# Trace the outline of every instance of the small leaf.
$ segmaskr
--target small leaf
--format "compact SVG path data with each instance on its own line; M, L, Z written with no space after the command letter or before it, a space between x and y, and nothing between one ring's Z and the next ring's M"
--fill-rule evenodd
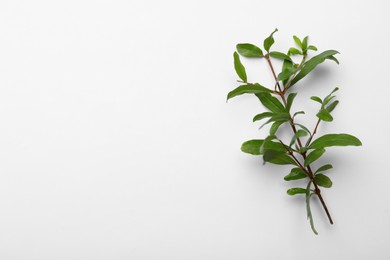
M289 79L295 72L296 71L291 68L288 67L286 68L279 73L277 78L279 82L280 81L284 81L283 82Z
M306 131L299 129L299 131L298 129L292 138L291 142L290 143L290 147L294 144L297 139L301 137L307 136L308 133Z
M271 57L279 59L291 61L292 62L291 58L287 55L283 53L274 51L275 52L271 52L269 53Z
M322 103L322 102L321 98L320 98L316 96L312 96L311 99L315 101L320 103L321 105Z
M301 114L305 114L305 112L303 111L298 111L293 114L293 118L294 118L298 115Z
M294 34L293 38L296 44L301 48L302 48L302 43L300 39L296 36Z
M236 45L237 52L241 55L245 57L263 57L263 53L261 49L258 47L252 44L246 43L242 43Z
M319 149L317 149L313 151L309 154L307 156L304 163L304 166L308 166L309 165L318 159L325 153L325 149L321 148Z
M302 55L302 52L301 51L297 49L292 47L292 48L289 49L288 53L296 55Z
M251 140L244 142L241 147L242 152L254 155L260 155L260 147L263 145L264 141L265 140Z
M245 82L247 82L247 77L246 73L245 68L242 64L240 60L239 56L237 52L234 52L234 64L235 70L238 76Z
M287 190L287 194L291 196L298 194L304 194L306 193L306 189L302 188L291 188Z
M338 105L339 101L337 100L333 102L330 104L330 105L326 107L326 109L329 113L333 111L336 106Z
M308 148L311 149L317 149L334 146L360 146L362 145L361 141L357 138L351 135L347 134L328 134L320 137L314 141L313 142Z
M305 53L307 51L308 37L307 35L303 40L302 43L302 49L304 52Z
M327 50L318 55L315 56L306 62L301 70L295 77L292 81L291 83L291 87L293 85L303 78L308 74L318 65L322 63L328 58L333 55L338 54L338 51L332 50Z
M316 116L320 119L324 121L329 122L333 121L333 118L329 112L325 109L321 109L317 114Z
M293 168L289 174L284 177L284 180L287 181L302 179L307 177L307 174L300 168Z
M242 85L240 86L228 93L227 97L227 101L228 100L234 97L244 94L255 94L264 93L262 92L268 93L272 91L264 87L257 83L256 84L244 85Z
M309 182L306 189L306 206L308 219L310 220L310 223L312 231L317 235L318 235L318 233L315 228L314 225L314 223L310 207L311 190L310 192L311 181L309 181Z
M270 35L270 36L265 39L264 42L264 48L268 53L269 51L269 50L274 43L274 41L273 34L278 31L277 27Z
M265 112L257 115L253 118L253 122L261 120L265 118L270 117L275 114L271 112Z
M284 60L282 68L283 79L278 79L282 81L285 86L292 74L295 73L293 66L293 63L287 60Z
M297 94L298 93L290 93L287 98L286 107L286 111L289 112L293 103L294 100Z
M269 162L274 164L283 165L291 164L296 165L296 162L289 156L284 152L280 152L272 150L266 150L264 154L263 159L265 162Z
M316 172L315 170L315 173L322 172L333 168L334 167L330 164L325 164L327 165L324 165L318 168Z
M275 122L271 125L269 133L271 134L269 135L275 135L280 126L285 122L282 121L277 121Z
M332 60L338 64L339 64L339 61L337 60L338 59L333 56L329 56L328 58L327 56L327 59Z
M321 174L316 174L314 178L317 184L318 185L322 187L329 188L332 186L332 182L328 176Z
M285 109L281 102L275 97L268 93L260 93L256 95L264 106L271 111L275 113L285 112Z
M300 127L300 128L304 130L310 135L311 135L311 133L309 129L303 125L302 124L294 123L294 125L296 125ZM301 112L303 112L302 110Z
M307 49L310 50L317 51L318 50L317 47L316 47L312 45L310 45L310 47L309 45Z

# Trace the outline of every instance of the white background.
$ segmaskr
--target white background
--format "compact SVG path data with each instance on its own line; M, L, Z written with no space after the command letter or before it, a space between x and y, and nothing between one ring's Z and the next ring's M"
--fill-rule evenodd
M67 259L203 259L245 260L256 259L390 259L389 238L390 227L389 162L389 99L390 21L388 1L212 1L89 1L85 0L43 1L1 0L0 5L0 260ZM225 103L226 93L237 86L232 57L236 42L250 42L258 44L277 26L275 49L285 51L293 44L292 35L310 35L311 42L321 50L338 49L340 66L328 60L296 87L299 94L293 110L310 110L300 121L313 127L317 104L308 98L312 95L324 96L336 86L341 87L338 96L341 102L334 112L335 122L321 125L319 134L346 132L357 136L363 141L363 147L330 148L321 162L333 162L334 168L329 174L335 186L322 192L336 224L330 226L318 201L313 200L313 212L319 235L315 236L310 229L303 198L287 196L285 190L295 185L282 180L289 168L270 165L262 166L262 159L242 153L239 148L243 141L264 137L266 132L251 122L252 116L264 110L254 96L243 96ZM250 80L269 86L273 81L265 62L243 59Z

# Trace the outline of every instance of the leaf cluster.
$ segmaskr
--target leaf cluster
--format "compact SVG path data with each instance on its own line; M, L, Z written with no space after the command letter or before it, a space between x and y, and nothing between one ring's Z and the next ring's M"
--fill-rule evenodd
M295 98L298 92L295 86L326 60L330 60L339 63L335 56L339 53L335 50L327 50L311 57L310 53L318 51L317 47L308 43L308 36L301 39L293 35L294 46L290 48L285 52L271 50L275 42L274 34L279 30L275 29L263 42L263 48L250 43L243 43L237 44L234 54L234 68L242 84L228 93L227 100L245 94L254 94L265 109L253 117L253 122L264 121L260 128L269 125L268 135L262 139L255 139L244 142L241 147L242 152L262 157L264 162L279 165L291 165L291 171L284 177L285 181L307 180L305 187L293 187L287 190L287 194L292 196L301 194L306 197L306 203L307 215L314 233L318 234L313 225L313 219L310 208L310 199L313 195L319 197L331 223L333 223L326 206L322 199L319 187L328 188L332 187L332 182L327 172L334 167L330 164L326 164L313 169L315 162L326 154L326 148L338 146L358 146L362 145L359 139L350 134L340 133L327 134L316 137L317 130L320 123L333 121L333 111L339 103L335 96L336 88L323 98L315 96L311 97L313 101L318 102L317 123L311 132L307 126L297 122L297 116L305 114L304 110L292 111ZM275 79L275 87L269 88L259 83L249 83L245 68L241 60L242 57L253 59L265 59L271 70ZM283 141L278 135L278 129L285 124L291 128L291 138ZM272 64L273 59L283 62L282 70L277 75Z

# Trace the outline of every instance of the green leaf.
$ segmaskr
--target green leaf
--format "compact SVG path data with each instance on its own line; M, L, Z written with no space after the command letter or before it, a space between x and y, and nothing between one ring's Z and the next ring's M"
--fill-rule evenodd
M318 96L312 96L311 99L315 101L320 103L321 105L322 103L321 97L320 99Z
M292 48L289 49L288 53L296 55L302 55L302 52L301 51L297 49L292 47Z
M274 151L279 152L285 153L286 151L286 147L282 144L279 142L275 142L271 140L272 136L273 135L269 135L271 136L265 139L263 144L260 149L260 153L263 154L267 151L270 150Z
M310 135L311 135L311 133L309 129L303 125L302 124L294 123L294 125L296 125L300 127L300 128L304 130ZM302 110L301 112L303 112Z
M305 114L305 112L303 111L298 111L293 114L293 118L294 118L298 115L301 114Z
M254 155L260 155L260 147L263 145L264 141L265 140L260 140L256 139L254 140L250 140L243 143L241 147L242 152Z
M327 50L318 55L315 56L306 62L303 67L300 71L291 82L291 86L295 84L300 80L306 76L308 74L318 65L322 63L328 58L333 55L338 54L338 51L334 50Z
M308 37L307 35L303 40L302 43L302 49L304 52L305 53L307 51Z
M307 136L308 133L305 131L301 129L300 129L298 130L297 130L295 134L294 134L290 143L290 147L294 144L297 139L301 137Z
M314 178L317 184L318 185L322 187L329 188L332 186L332 182L328 176L321 174L316 174Z
M270 36L265 39L264 42L264 48L268 53L269 51L269 50L274 43L274 41L273 34L278 31L277 27L270 35Z
M281 74L283 74L283 79L278 79L281 80L285 86L290 77L295 71L293 65L293 63L287 60L284 60L282 68L282 70Z
M309 181L309 182L306 189L306 206L308 219L310 220L310 223L312 231L317 235L318 235L318 233L315 228L314 225L314 223L310 207L311 190L310 192L311 181Z
M302 188L291 188L287 190L287 194L291 196L298 194L304 194L306 193L306 189Z
M241 55L245 57L263 57L263 53L261 49L258 47L252 44L246 43L242 43L236 45L237 52Z
M337 63L338 65L339 63L339 61L337 60L338 59L333 56L329 56L329 57L326 58L330 60L331 60Z
M284 180L287 181L302 179L307 177L307 174L300 168L293 168L289 174L284 177Z
M329 122L333 121L333 118L329 112L325 109L320 109L320 110L317 114L316 116L320 119L324 121Z
M247 82L247 77L246 73L245 68L242 64L240 60L239 56L237 52L234 52L234 64L235 70L238 76L245 82Z
M282 81L283 82L287 80L294 74L294 70L289 68L286 68L286 69L279 73L277 77L278 81Z
M275 52L271 52L269 53L271 57L279 59L291 61L292 62L291 58L287 55L283 53L274 51Z
M289 112L293 103L294 100L297 94L298 93L290 93L287 98L286 107L286 111L288 111Z
M339 101L337 100L331 103L331 104L326 107L326 109L329 113L333 111L336 106L338 105Z
M296 44L301 48L302 48L302 43L300 39L296 36L294 34L293 38Z
M296 162L285 152L280 152L273 150L266 150L263 156L263 160L266 162L269 162L274 164L283 165L291 164L296 165Z
M309 165L318 159L325 153L325 149L321 148L319 149L317 149L313 151L309 154L307 156L304 163L304 166L308 166Z
M347 134L328 134L320 137L314 141L313 142L308 148L311 149L317 149L334 146L360 146L362 145L361 141L357 138L351 135Z
M325 164L327 165L324 165L318 168L315 172L316 173L325 171L333 168L334 167L330 164Z
M339 89L337 86L331 93L324 98L323 104L326 105L336 96L331 95L333 94L333 93L339 90Z
M269 133L271 134L269 135L275 135L280 126L285 122L283 121L277 121L275 122L271 125Z
M275 113L285 112L284 106L282 104L277 98L268 93L260 93L256 95L264 106L271 111Z
M306 48L309 50L317 51L318 50L317 47L316 47L312 45L311 45Z
M265 113L258 114L253 118L253 122L261 120L265 118L271 117L271 116L275 114L271 112L263 112Z
M227 97L227 101L228 100L234 97L244 94L251 94L268 93L272 91L264 87L257 83L255 84L242 85L240 86L228 93Z

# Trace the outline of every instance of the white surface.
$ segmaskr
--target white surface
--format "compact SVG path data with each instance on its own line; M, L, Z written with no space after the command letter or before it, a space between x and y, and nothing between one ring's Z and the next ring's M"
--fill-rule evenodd
M225 259L390 259L388 234L390 230L388 153L390 128L388 122L390 86L388 81L390 53L388 1L239 1L52 1L36 1L2 0L0 4L0 260L67 259ZM293 184L282 181L287 171L275 166L262 166L261 159L241 153L240 146L243 141L264 136L250 120L262 109L257 100L249 95L225 103L226 93L236 86L231 54L238 42L260 43L275 27L279 28L275 48L283 51L293 43L291 35L308 36L320 50L335 49L340 51L340 67L329 61L299 85L300 96L294 109L316 109L316 104L308 99L313 94L325 95L336 86L340 86L339 98L341 103L334 113L335 123L321 126L321 133L344 132L358 136L365 146L329 149L325 161L332 161L335 167L330 175L335 183L332 189L322 191L336 224L330 227L319 203L314 203L313 212L319 236L313 236L306 218L303 199L286 196L285 191ZM270 85L272 77L265 63L242 60L248 67L249 79ZM308 125L314 124L310 113L303 118Z

